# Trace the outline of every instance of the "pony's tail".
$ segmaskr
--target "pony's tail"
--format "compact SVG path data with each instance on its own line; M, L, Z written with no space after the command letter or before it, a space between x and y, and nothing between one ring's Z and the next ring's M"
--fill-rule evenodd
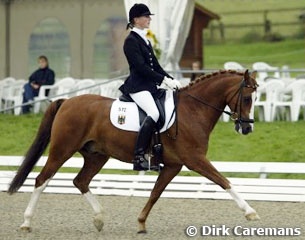
M45 113L40 125L38 132L34 141L26 154L24 159L9 187L8 192L10 194L17 192L19 188L23 185L28 175L32 170L47 147L50 141L51 131L52 125L57 112L62 104L65 100L60 98L59 100L52 102Z

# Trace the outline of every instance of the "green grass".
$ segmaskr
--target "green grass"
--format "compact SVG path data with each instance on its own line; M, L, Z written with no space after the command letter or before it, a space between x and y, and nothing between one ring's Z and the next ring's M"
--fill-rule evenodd
M224 26L232 24L264 24L264 16L265 10L274 10L287 9L284 11L268 11L267 16L268 20L270 20L272 25L271 32L286 37L294 37L300 30L301 26L301 22L299 19L299 15L305 10L305 2L300 0L290 0L288 5L287 0L196 0L198 3L219 15L220 19ZM239 39L246 34L256 32L262 36L264 33L264 26L258 27L248 26L250 27L236 28L225 28L225 35L226 39ZM220 24L216 21L212 21L211 24L216 25ZM296 23L291 25L286 25L282 23ZM209 31L207 31L205 36L209 36ZM219 38L219 35L214 37ZM233 12L236 14L229 14ZM286 10L288 9L294 9L292 10Z
M259 122L255 124L255 128L253 133L246 136L237 134L233 129L234 125L232 122L227 123L219 122L216 126L211 136L208 155L211 160L222 161L276 161L299 162L305 162L305 150L304 146L305 126L305 121L300 121L295 123L285 122L277 122L269 123ZM37 131L42 115L36 115L16 116L0 114L0 121L1 136L0 141L0 155L22 155L26 152L33 140Z
M305 8L305 2L301 0L289 0L289 5L287 0L195 0L203 6L214 12L218 14L222 17L224 15L227 19L229 15L224 14L230 12L243 11L262 11L267 10L288 9L297 8L301 10ZM293 20L297 16L290 16L290 12L285 11L280 14L274 14L273 20L280 21L284 20L289 21ZM245 19L237 19L233 16L229 18L230 22L242 22L247 20ZM247 21L250 23L258 19L252 19L248 16L253 16L246 13L243 15L248 15Z
M39 124L41 120L42 115L25 115L18 117L12 115L8 115L0 114L0 127L1 131L0 144L0 155L24 155L34 138L37 132Z
M254 132L246 136L237 134L233 130L233 123L218 123L211 137L208 156L211 160L224 161L267 161L290 162L305 162L305 150L304 146L305 126L305 121L300 121L295 123L287 122L277 122L269 123L259 122L255 124Z
M305 55L304 40L287 40L283 41L274 43L262 42L248 44L234 43L207 45L204 46L205 68L212 69L223 69L223 64L227 61L234 61L238 62L251 69L254 62L263 61L275 66L280 66L287 65L291 68L304 68L305 59Z

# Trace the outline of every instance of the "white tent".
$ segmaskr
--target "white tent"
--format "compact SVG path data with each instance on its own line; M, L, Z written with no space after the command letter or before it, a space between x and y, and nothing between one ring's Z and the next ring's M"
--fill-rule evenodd
M146 4L149 8L151 12L155 14L155 16L152 16L151 29L157 38L160 43L160 47L162 52L160 62L166 70L178 70L179 68L178 62L179 63L190 28L193 17L195 2L194 0L124 0L127 17L128 18L129 9L136 3L142 3Z

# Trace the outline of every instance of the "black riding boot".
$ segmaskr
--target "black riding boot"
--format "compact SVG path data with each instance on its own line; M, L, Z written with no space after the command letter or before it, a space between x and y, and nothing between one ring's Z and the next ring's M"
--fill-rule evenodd
M147 148L148 147L151 140L152 134L156 123L155 122L151 117L147 116L142 124L138 134L137 140L135 148L135 158L133 162L134 166L133 170L139 171L144 170L144 171L149 170L149 165L148 160L145 159L144 155Z

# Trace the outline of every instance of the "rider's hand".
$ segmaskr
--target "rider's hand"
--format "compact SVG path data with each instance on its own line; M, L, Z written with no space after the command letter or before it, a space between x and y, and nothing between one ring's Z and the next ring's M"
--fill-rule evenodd
M180 82L178 80L169 78L165 76L163 80L163 83L168 87L173 90L180 88L181 86Z
M175 79L174 80L173 78L172 83L173 81L176 86L175 88L179 89L179 88L183 87L182 86L179 80Z

